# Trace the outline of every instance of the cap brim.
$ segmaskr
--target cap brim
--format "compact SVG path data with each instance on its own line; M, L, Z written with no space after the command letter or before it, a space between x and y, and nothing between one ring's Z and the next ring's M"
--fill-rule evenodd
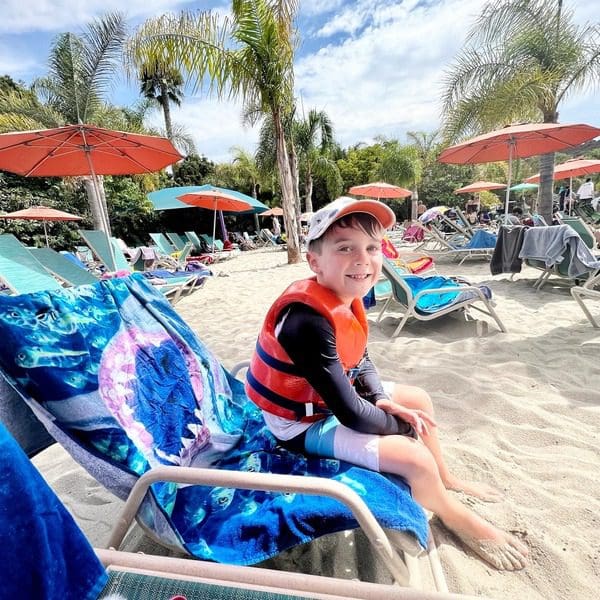
M386 205L378 201L372 200L357 200L357 201L341 209L336 215L335 219L336 221L349 214L358 213L364 213L372 215L381 225L385 229L389 229L395 224L396 220L394 212Z

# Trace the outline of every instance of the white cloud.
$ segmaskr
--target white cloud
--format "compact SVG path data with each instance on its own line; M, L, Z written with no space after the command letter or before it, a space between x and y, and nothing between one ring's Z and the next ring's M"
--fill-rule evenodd
M405 131L414 129L431 131L439 126L439 84L444 66L450 61L460 46L472 17L482 5L478 0L445 0L432 7L413 1L400 4L379 3L371 11L371 23L358 37L346 39L336 45L330 44L313 54L299 60L296 67L296 83L305 107L315 107L326 111L335 123L338 138L343 145L370 140L376 135L402 138Z
M56 32L76 28L107 12L126 11L127 15L132 18L152 16L184 8L193 0L129 0L125 3L121 0L90 0L74 2L73 0L38 0L34 3L17 0L4 0L0 22L0 33L9 33L13 34L25 32L40 31Z
M187 132L193 136L198 153L204 155L209 159L216 162L229 162L232 158L229 151L232 146L240 146L254 153L258 134L258 128L243 128L241 121L241 105L234 103L202 98L187 97L181 107L172 107L172 120L186 127ZM157 112L152 118L151 122L159 127L164 127L161 113Z
M300 14L304 16L316 16L335 11L344 4L344 0L302 0L300 3Z

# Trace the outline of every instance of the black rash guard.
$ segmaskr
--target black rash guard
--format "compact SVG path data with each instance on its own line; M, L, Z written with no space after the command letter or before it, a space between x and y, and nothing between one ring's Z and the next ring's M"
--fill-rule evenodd
M276 337L300 373L326 402L329 408L342 424L358 432L382 435L400 434L417 437L411 425L375 406L376 400L389 398L384 391L378 374L366 351L353 384L349 380L337 355L335 336L333 328L327 319L305 304L292 302L280 315L276 329Z

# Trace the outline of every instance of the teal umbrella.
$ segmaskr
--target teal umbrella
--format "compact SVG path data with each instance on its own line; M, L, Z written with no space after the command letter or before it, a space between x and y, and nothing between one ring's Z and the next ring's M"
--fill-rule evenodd
M526 183L521 183L510 187L510 191L520 192L524 192L529 190L533 190L538 188L538 184Z
M255 213L255 228L260 229L256 215L269 209L267 206L250 196L237 191L206 184L199 186L188 186L172 187L166 188L149 193L147 196L156 211L163 210L189 208L192 206L177 199L179 196L212 190L216 190L223 193L238 199L249 204L251 208L238 214L242 214ZM222 214L223 210L218 212L224 239L226 235Z

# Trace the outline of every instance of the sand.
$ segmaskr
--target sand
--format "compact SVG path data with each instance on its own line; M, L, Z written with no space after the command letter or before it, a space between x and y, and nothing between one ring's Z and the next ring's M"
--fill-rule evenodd
M370 310L370 354L383 378L421 386L431 394L435 405L441 441L450 467L459 475L495 485L505 493L504 501L492 505L461 495L461 499L487 519L522 538L530 549L530 565L521 572L498 572L470 552L434 518L432 524L450 591L501 599L584 599L597 597L600 586L600 450L600 331L593 329L571 297L565 283L549 284L537 293L531 285L540 272L526 268L511 281L508 275L490 276L488 262L476 258L459 266L445 258L436 260L439 273L465 276L475 282L487 282L493 290L498 314L509 331L502 334L491 319L474 312L475 321L466 321L447 316L433 321L409 323L395 341L389 337L396 324L393 311L378 325L374 324L380 306ZM215 275L200 291L180 301L177 310L228 369L249 357L264 315L273 300L293 280L310 275L307 264L288 265L286 252L271 249L248 252L214 267ZM79 478L79 485L72 486L74 466L67 462L56 446L36 457L36 463L60 493L94 545L105 544L117 504L111 496L103 496L94 481Z

